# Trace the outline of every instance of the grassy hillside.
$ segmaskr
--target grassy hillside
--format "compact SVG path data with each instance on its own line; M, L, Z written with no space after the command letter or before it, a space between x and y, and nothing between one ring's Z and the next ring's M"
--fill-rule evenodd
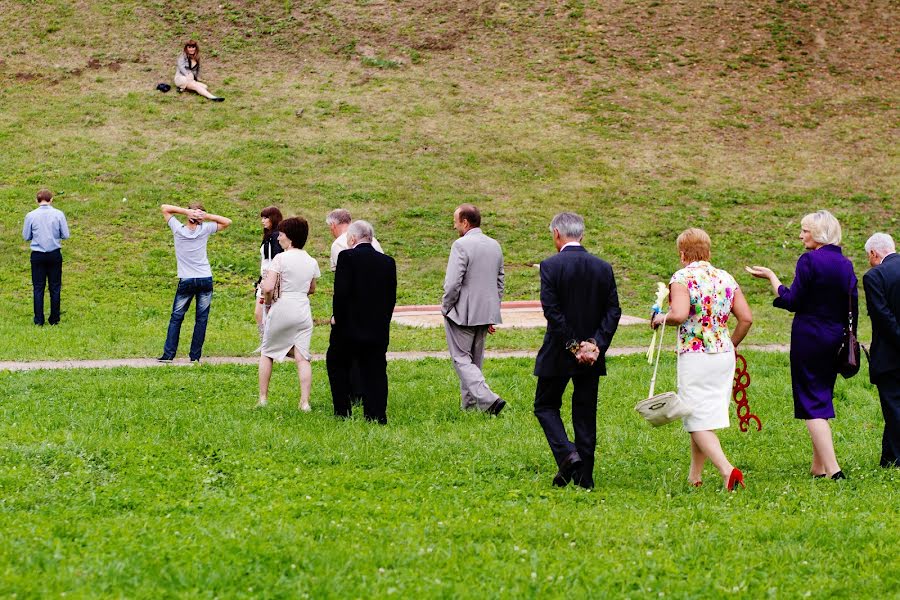
M201 199L210 210L235 218L235 227L210 242L217 289L208 351L230 354L252 350L251 285L257 269L258 209L272 202L314 224L308 250L324 265L330 240L322 219L329 209L340 206L374 222L379 237L400 267L400 303L436 303L452 232L450 214L459 201L473 201L485 211L485 229L505 247L510 299L536 298L539 285L533 265L553 250L545 227L556 210L577 209L588 218L587 246L615 265L625 311L644 314L656 282L678 268L673 239L685 226L701 225L714 236L714 262L737 274L745 263L767 263L788 280L800 248L796 235L800 216L821 207L832 209L845 226L845 248L863 273L862 242L875 229L897 234L897 38L890 27L898 12L893 2L805 3L793 1L701 5L693 2L572 2L194 2L4 2L0 23L6 34L0 42L0 300L3 358L154 353L163 340L175 273L171 240L156 206ZM64 246L64 331L31 335L27 250L19 236L22 218L43 185L61 193L56 202L68 214L74 237ZM178 50L188 36L201 41L204 79L228 100L217 106L192 95L159 94L155 83L171 79ZM758 317L750 342L785 341L789 316L772 310L765 285L739 275ZM330 276L326 276L312 306L318 319L328 317ZM417 336L399 329L397 336L415 347ZM504 343L515 347L536 336L523 334Z

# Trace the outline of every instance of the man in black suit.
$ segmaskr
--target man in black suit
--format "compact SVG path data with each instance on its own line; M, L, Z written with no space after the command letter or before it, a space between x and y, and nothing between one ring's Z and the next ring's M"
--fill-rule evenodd
M885 422L880 463L882 467L900 466L900 256L896 252L896 247L892 238L885 233L875 233L866 243L865 248L871 268L864 276L863 280L868 313L872 322L872 342L870 352L870 381L877 386Z
M558 254L543 261L540 266L541 291L540 296L547 327L543 344L537 355L534 374L538 377L534 413L542 427L559 468L553 480L554 485L564 487L572 480L583 488L590 489L594 486L593 473L596 438L596 417L599 377L606 374L605 353L610 345L621 314L613 271L608 263L588 253L581 244L584 232L584 219L575 213L562 212L553 218L550 227ZM571 378L573 383L572 416L575 441L570 442L560 415L563 394Z
M390 323L396 300L396 267L394 259L375 250L372 245L374 230L367 221L354 221L348 229L348 250L339 253L335 272L333 306L333 320L329 347L326 354L326 364L336 417L350 417L351 411L350 367L354 361L358 362L364 391L363 406L365 419L383 424L387 422L386 413L388 386L386 367L386 353L389 342Z

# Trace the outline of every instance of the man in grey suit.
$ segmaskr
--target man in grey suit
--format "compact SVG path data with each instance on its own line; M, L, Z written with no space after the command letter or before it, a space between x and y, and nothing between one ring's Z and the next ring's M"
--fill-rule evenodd
M479 210L471 204L462 204L454 211L454 226L460 237L452 245L445 278L442 306L449 351L460 380L462 410L476 409L494 415L500 414L506 403L487 386L482 370L486 334L495 332L494 325L501 323L500 305L504 287L503 255L499 243L483 233L480 227L481 217Z

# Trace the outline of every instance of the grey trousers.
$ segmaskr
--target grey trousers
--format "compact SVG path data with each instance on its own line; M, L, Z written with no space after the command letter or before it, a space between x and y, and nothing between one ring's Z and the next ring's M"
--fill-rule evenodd
M460 380L461 398L461 408L465 410L476 408L484 412L500 397L488 387L481 369L483 364L485 341L488 325L470 326L464 326L458 325L449 319L445 318L445 328L449 351L455 369Z

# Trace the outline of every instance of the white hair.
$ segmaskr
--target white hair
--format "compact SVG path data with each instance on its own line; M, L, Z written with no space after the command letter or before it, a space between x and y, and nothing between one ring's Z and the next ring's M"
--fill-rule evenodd
M346 225L352 220L350 217L350 211L344 208L336 208L325 217L325 224L329 226L334 225Z
M361 243L371 243L375 235L373 226L369 222L362 220L358 220L351 223L347 232L348 239L351 238L356 241L354 245Z
M550 224L550 232L557 230L563 239L574 240L580 240L583 236L585 227L583 218L578 214L570 212L563 212L554 216Z
M865 250L867 254L873 251L879 256L882 257L896 252L896 248L894 240L889 234L879 232L872 235L865 244Z
M351 221L351 213L345 209L339 208L331 211L326 217L326 224L330 226L340 224L349 224Z
M840 224L836 218L828 210L820 210L813 213L807 214L801 221L801 226L809 230L814 241L824 245L839 245L842 238L842 232Z

